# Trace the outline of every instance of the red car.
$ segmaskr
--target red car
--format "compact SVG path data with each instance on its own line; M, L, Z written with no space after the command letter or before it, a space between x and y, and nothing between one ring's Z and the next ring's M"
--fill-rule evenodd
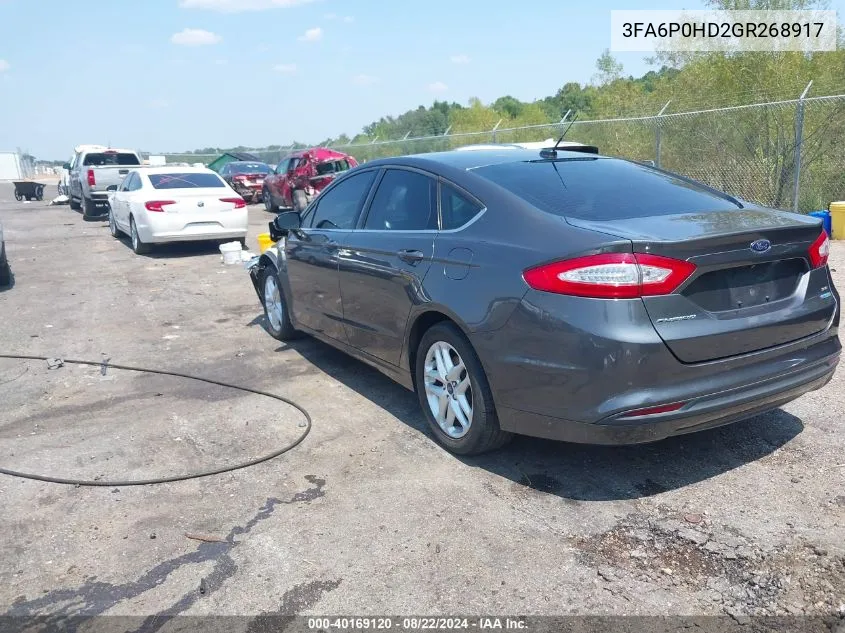
M292 208L301 212L337 175L359 165L352 156L325 148L312 148L294 152L284 157L277 166L274 173L265 177L262 194L266 210L274 213L280 208Z
M266 163L243 161L234 161L223 166L218 174L248 203L259 201L264 185L265 178L273 173L271 169Z

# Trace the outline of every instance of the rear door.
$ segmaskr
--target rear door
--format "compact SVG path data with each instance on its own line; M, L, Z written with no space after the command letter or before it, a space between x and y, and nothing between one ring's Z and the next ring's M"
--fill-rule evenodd
M390 168L385 170L364 218L357 229L350 234L339 255L339 271L344 320L348 340L351 345L391 364L398 365L407 321L413 305L423 301L423 281L431 266L438 225L437 196L437 180L429 174L418 170Z
M319 202L311 205L304 216L301 230L290 232L285 241L285 260L290 291L290 302L293 318L296 323L335 339L346 342L346 335L343 325L343 314L338 273L338 252L355 226L364 203L370 192L377 170L368 170L351 176L337 183L320 198Z

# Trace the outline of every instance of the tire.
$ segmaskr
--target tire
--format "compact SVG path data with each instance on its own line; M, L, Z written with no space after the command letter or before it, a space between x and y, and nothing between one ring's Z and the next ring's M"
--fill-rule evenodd
M142 241L138 233L134 218L130 216L130 235L133 252L136 254L141 255L151 252L151 245L143 242Z
M36 200L41 201L43 200L43 196L44 188L39 186L36 190Z
M108 217L109 227L109 231L112 236L117 239L121 237L122 233L118 227L114 218L113 210L109 207Z
M271 336L280 341L288 341L296 338L302 334L292 326L288 311L280 285L277 269L271 265L267 265L262 272L261 281L262 302L264 310L266 329Z
M492 393L481 363L471 344L457 326L449 322L442 322L436 324L424 333L417 349L414 371L417 395L424 415L437 441L450 452L459 455L475 455L494 450L503 446L512 439L513 435L500 429ZM439 352L445 354L442 361L438 361ZM429 374L428 384L426 377L427 370Z
M302 213L308 205L309 201L308 197L305 191L297 189L299 190L294 190L292 195L293 209L298 212Z
M82 208L79 202L75 201L77 200L71 196L70 195L69 204L70 208L75 211L78 211Z
M18 201L22 201L24 196L20 193L17 191L15 191L14 195L16 200Z
M4 247L0 246L0 287L6 287L10 285L12 280L10 266L6 257Z
M268 213L275 213L277 210L277 206L273 203L272 195L267 187L264 187L262 195L265 209Z
M100 215L97 211L95 203L91 200L83 197L82 201L83 217L85 219L90 219L96 217Z

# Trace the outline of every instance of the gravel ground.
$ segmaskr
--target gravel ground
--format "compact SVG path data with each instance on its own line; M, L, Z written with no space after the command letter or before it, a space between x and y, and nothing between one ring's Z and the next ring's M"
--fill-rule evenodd
M274 400L195 381L100 368L100 360L191 373L288 396L309 410L315 425L303 444L279 458L245 470L203 479L145 487L74 487L0 476L2 551L0 603L6 615L227 615L320 614L727 615L739 622L747 615L834 615L845 612L845 449L842 372L827 386L779 410L732 426L639 447L590 447L523 438L496 454L464 460L444 452L428 437L414 395L374 371L311 338L281 345L265 333L260 305L243 269L223 266L215 245L177 245L136 257L125 242L110 238L105 222L87 222L66 206L15 203L10 185L0 185L0 214L16 284L0 294L0 352L91 360L96 364L48 369L46 363L0 360L0 466L32 472L102 480L171 475L249 460L291 441L302 432L300 413ZM845 267L845 242L832 245L831 265L841 288ZM256 205L251 213L250 246L270 218Z

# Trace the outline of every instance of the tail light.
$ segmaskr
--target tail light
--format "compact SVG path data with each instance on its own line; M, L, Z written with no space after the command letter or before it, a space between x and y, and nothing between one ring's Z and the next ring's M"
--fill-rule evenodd
M95 173L93 169L89 169L88 171L87 169L87 182L90 188L96 185L95 174Z
M819 268L827 264L830 250L828 234L824 230L812 244L809 249L809 256L811 264L814 269Z
M669 294L675 291L695 271L695 265L689 262L650 254L632 253L611 253L583 257L547 264L524 271L523 277L530 287L536 290L561 294L597 298L633 298Z
M164 206L177 203L174 201L148 201L145 203L145 207L148 211L155 212L164 212Z
M221 198L220 201L234 204L235 209L245 208L247 203L241 198Z

